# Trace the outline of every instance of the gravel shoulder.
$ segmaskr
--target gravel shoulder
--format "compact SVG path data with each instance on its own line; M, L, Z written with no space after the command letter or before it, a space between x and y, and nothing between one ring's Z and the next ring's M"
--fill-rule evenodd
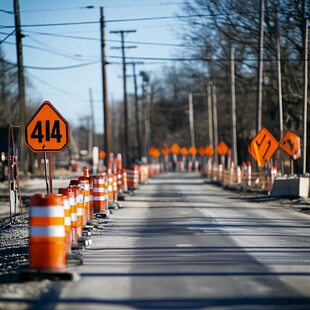
M10 224L10 218L2 218L0 221L0 229L1 233L0 244L0 309L27 309L31 308L31 304L40 298L40 296L49 290L51 283L47 280L22 283L19 279L20 275L20 271L24 270L28 268L28 216L17 215Z

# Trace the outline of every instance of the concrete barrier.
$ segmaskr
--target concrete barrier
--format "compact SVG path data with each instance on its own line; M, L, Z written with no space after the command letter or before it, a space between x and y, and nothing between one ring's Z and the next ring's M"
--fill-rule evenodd
M309 196L309 178L303 177L298 177L294 178L276 178L274 181L270 196L275 197L301 197L305 198Z

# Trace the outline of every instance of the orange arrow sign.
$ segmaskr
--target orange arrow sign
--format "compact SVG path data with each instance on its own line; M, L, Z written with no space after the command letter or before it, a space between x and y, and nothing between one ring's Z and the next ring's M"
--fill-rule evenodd
M265 128L262 128L259 132L251 142L249 146L249 152L256 161L258 162L259 166L263 166L264 163L271 158L277 149L279 145L278 141L274 138L272 134Z

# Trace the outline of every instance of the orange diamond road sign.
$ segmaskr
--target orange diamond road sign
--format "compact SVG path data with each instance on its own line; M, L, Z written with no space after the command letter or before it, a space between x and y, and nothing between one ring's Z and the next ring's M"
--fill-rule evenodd
M197 154L197 150L195 146L191 146L188 151L192 156L195 156Z
M220 156L225 156L227 153L229 149L229 148L226 144L226 143L222 141L218 144L217 149L217 151Z
M198 152L200 156L202 156L206 155L206 148L202 146L200 148L199 146Z
M300 138L296 135L293 133L289 131L287 131L284 135L279 145L282 150L295 159L299 158L301 156L300 151Z
M180 151L182 156L184 157L188 155L188 150L184 147L182 147Z
M279 145L278 141L274 138L272 134L265 128L262 128L259 132L254 138L251 142L249 146L249 152L252 156L258 163L258 164L261 168L267 160L271 159L271 158L277 149Z
M172 149L170 149L173 154L176 155L180 152L180 148L178 144L174 143L171 148Z
M205 152L206 156L211 157L214 155L214 150L213 145L208 145L207 147L206 145Z
M34 152L62 152L67 146L70 142L70 128L69 124L51 103L47 101L43 102L43 103L25 126L25 142L28 147Z
M164 145L161 151L163 155L168 156L170 152L170 149L167 144L164 144Z
M104 150L101 150L99 153L99 158L104 159L106 156L106 154Z
M149 155L154 158L158 158L160 156L160 152L156 147L152 146L149 148Z

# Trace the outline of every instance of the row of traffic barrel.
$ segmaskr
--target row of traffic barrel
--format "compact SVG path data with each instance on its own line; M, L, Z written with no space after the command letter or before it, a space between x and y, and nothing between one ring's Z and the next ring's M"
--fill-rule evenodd
M99 175L90 175L87 166L83 171L83 176L76 179L71 180L66 188L59 188L57 194L36 194L30 198L29 239L29 270L21 271L21 281L43 278L69 280L75 279L77 275L66 268L69 261L77 265L84 263L81 250L92 245L91 231L106 222L111 213L111 209L118 209L120 205L119 201L124 199L128 195L138 188L140 184L146 184L149 177L159 173L160 167L156 164L135 165L131 168L121 168L121 161L116 164L109 161L107 172ZM102 223L101 219L106 219Z

